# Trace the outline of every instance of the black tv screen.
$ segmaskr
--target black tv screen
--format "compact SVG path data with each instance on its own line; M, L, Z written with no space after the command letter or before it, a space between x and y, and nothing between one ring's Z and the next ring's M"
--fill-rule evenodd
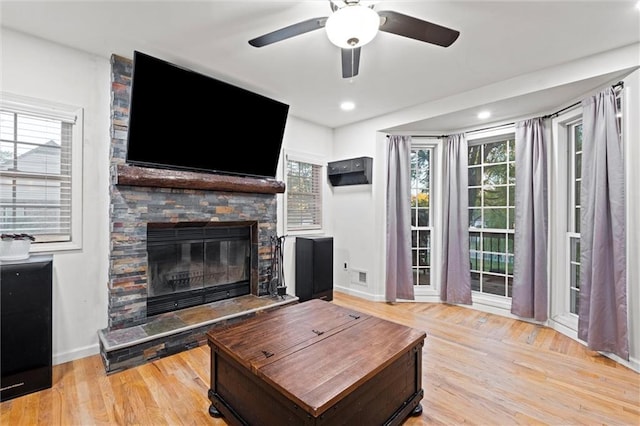
M130 103L126 162L133 165L205 172L242 176L275 178L289 106L281 102L134 50Z

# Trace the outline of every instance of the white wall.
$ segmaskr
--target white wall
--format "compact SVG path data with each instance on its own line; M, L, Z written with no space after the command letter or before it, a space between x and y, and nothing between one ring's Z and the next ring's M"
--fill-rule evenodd
M101 58L7 30L1 29L2 57L0 91L81 107L84 111L83 178L83 197L82 249L55 254L53 264L53 351L55 364L97 353L98 349L97 330L107 326L108 199L108 172L110 97L109 92L110 67L108 58Z
M283 141L283 150L284 156L281 156L277 173L278 179L286 183L286 173L284 157L289 156L296 161L303 161L323 165L323 229L321 233L315 232L286 232L284 221L284 209L285 203L284 194L278 194L278 236L285 236L283 248L283 263L284 279L288 294L296 294L295 277L295 236L312 235L333 236L334 213L330 207L331 188L326 177L326 163L331 160L332 152L333 133L331 129L289 115Z
M385 141L384 129L486 104L606 74L630 69L640 66L640 43L515 78L374 119L343 127L334 130L334 161L349 156L374 155L374 174L372 188L353 189L360 192L355 197L352 193L334 191L331 209L335 215L334 238L340 244L335 254L338 258L334 265L335 289L372 300L384 300L385 255L385 188ZM640 117L638 77L628 84L629 91L635 95L630 98L629 111L629 149L627 153L628 202L629 280L629 313L630 321L631 367L637 370L640 363L640 265L634 260L639 258L639 230L638 219L640 188L635 182L640 182L640 173L635 165L640 159L638 120L633 117ZM367 287L353 284L343 270L341 259L350 259L352 265L374 272L373 282ZM478 308L505 315L509 314L493 308L473 305ZM461 129L472 127L472 123L461 124ZM484 123L483 127L489 127L492 123ZM419 134L420 129L416 128L414 133Z
M0 34L2 56L0 90L21 95L80 107L84 109L83 182L83 237L81 250L54 253L53 304L53 363L57 364L99 353L97 331L107 327L108 297L109 205L110 93L110 60L2 28ZM289 116L285 132L282 148L313 157L325 165L331 156L333 135L331 129ZM285 282L295 291L292 237L285 246ZM332 213L327 207L325 217L327 235L331 235ZM279 222L282 216L283 195L278 195ZM325 203L329 202L329 185L325 184ZM279 235L284 235L281 224L278 230ZM279 176L284 176L280 167Z
M53 348L55 364L98 353L97 331L107 326L107 284L109 233L109 172L110 67L109 60L1 28L0 36L2 53L0 90L82 107L84 111L83 238L82 250L54 254ZM283 144L285 152L294 151L326 162L361 156L373 156L373 184L332 188L325 180L325 234L334 237L334 273L336 289L374 300L384 300L385 220L384 206L385 158L385 136L380 130L502 99L508 98L639 65L638 45L634 47L610 52L510 80L379 118L333 130L292 117L288 121ZM637 221L640 204L640 186L629 185L628 197L629 207L629 280L631 357L640 360L640 265L632 260L640 258L640 226ZM640 157L640 145L631 142L627 154L629 182L640 182L640 168L634 166ZM293 236L287 236L285 247L285 281L294 290ZM637 77L628 86L636 96L630 100L630 117L640 117L640 84ZM351 270L367 272L368 285L353 284L350 279ZM637 120L630 120L628 133L636 143L640 138ZM279 195L279 234L283 236L282 214L283 196ZM348 262L349 271L342 271L343 262Z

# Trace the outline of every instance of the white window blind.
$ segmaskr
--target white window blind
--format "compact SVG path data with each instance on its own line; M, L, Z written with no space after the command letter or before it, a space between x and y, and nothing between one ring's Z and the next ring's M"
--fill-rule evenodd
M306 230L321 229L322 225L322 186L321 184L322 166L314 164L299 161L287 160L287 230Z
M4 98L0 108L0 233L26 233L34 236L37 242L63 242L71 240L71 194L72 187L71 170L73 127L76 122L76 116L68 111L9 101Z

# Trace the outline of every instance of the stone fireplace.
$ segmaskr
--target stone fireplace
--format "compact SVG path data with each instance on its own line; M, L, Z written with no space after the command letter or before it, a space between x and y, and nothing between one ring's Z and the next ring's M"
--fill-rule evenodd
M203 303L225 297L248 293L258 296L267 295L272 237L276 235L276 194L284 192L284 184L270 179L247 178L199 173L139 168L125 164L129 100L132 60L112 55L112 83L110 221L108 329L113 330L143 324L149 316L175 308L179 309L194 302L188 298L199 298ZM241 272L227 270L225 277L207 278L207 284L214 283L215 290L210 291L192 287L198 280L203 281L206 269L211 275L215 268L222 269L222 265L197 266L195 259L199 250L221 260L231 261L234 268L241 266ZM166 237L163 233L184 233L184 227L196 228L194 232L203 232L202 241L211 242L209 246L193 244L165 244L164 248L158 249L158 240ZM158 257L167 256L173 250L174 259L179 255L182 260L189 259L187 270L180 270L186 264L159 267L157 263ZM187 297L168 296L164 290L172 288ZM223 243L219 232L234 233ZM158 290L150 284L158 279L161 283ZM165 117L158 120L158 125L167 125ZM171 104L166 108L170 116ZM186 235L187 241L192 235Z

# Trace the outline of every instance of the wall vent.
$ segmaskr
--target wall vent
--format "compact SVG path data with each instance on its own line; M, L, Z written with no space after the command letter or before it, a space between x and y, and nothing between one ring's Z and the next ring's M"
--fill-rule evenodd
M354 284L362 286L366 286L368 285L367 276L367 272L363 270L351 269L351 283Z

